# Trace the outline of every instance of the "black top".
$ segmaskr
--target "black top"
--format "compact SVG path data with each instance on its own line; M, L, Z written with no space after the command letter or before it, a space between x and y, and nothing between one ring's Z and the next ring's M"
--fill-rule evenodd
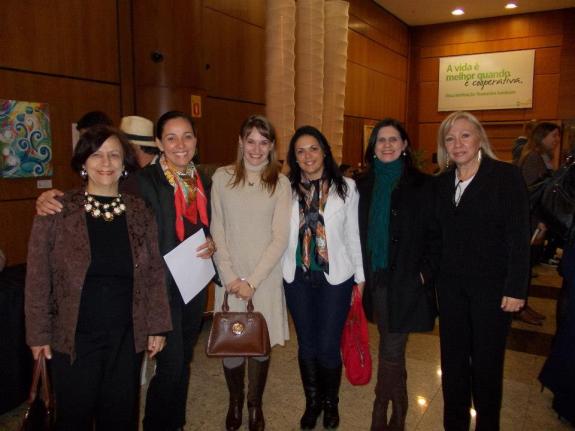
M90 242L91 262L87 272L82 292L77 330L84 333L119 329L131 324L132 320L133 262L125 214L116 217L111 221L105 221L101 218L95 218L86 213L87 226ZM114 198L95 196L101 203L110 203Z
M444 285L443 281L457 279L466 283L481 285L485 292L522 299L526 297L529 275L529 243L530 235L528 193L519 169L513 165L484 157L477 173L465 190L457 207L453 199L455 188L455 172L451 170L438 177L437 218L441 225L442 249L438 289Z

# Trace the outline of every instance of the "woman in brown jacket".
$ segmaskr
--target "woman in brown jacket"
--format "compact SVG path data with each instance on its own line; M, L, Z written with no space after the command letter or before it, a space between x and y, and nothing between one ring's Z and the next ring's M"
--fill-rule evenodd
M109 127L93 127L84 133L77 144L71 165L86 181L85 189L65 193L62 199L63 211L53 217L35 217L29 243L25 300L27 341L36 360L41 354L50 359L57 407L56 417L58 430L93 430L119 430L137 429L136 417L139 374L143 350L148 350L151 357L163 349L165 333L172 328L163 265L158 249L155 217L142 200L133 196L118 194L119 179L137 166L129 143L121 133Z

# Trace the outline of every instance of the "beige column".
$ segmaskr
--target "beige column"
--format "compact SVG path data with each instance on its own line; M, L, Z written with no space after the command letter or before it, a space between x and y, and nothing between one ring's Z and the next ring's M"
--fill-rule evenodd
M342 157L342 141L344 125L344 109L346 82L348 35L349 2L340 0L327 0L325 4L325 42L323 94L323 126L322 131L330 144L335 160L340 164Z
M296 33L296 87L295 96L296 100L295 121L296 128L303 125L312 125L321 130L322 126L324 82L324 0L298 0L296 15L297 20Z
M266 25L266 114L276 129L276 147L279 159L285 160L290 138L294 133L295 105L295 32L296 8L294 0L267 0Z

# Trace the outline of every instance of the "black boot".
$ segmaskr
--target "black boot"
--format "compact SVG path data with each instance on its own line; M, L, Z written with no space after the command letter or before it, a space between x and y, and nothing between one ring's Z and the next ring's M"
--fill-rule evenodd
M319 392L318 369L316 360L304 360L298 358L300 373L306 399L306 406L305 411L300 421L300 425L301 429L306 430L314 429L316 424L317 419L322 410L321 395Z
M224 366L223 369L229 392L229 405L226 420L226 431L235 431L241 427L242 419L242 412L244 400L244 388L245 366L245 362L239 366L234 368L228 368Z
M260 361L250 358L248 361L248 392L249 428L250 431L263 431L265 428L265 422L262 409L262 398L266 383L269 366L269 359L264 361Z
M336 368L326 368L322 366L318 366L320 378L320 386L323 397L323 408L324 412L323 417L323 424L325 429L334 429L338 427L340 418L339 417L338 407L339 397L338 398L341 379L342 367L341 365Z

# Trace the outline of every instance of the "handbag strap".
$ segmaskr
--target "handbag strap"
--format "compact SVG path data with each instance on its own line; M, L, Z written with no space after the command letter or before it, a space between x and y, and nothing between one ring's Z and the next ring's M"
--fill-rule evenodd
M33 373L32 382L30 390L28 402L30 405L34 402L38 395L38 387L41 386L42 392L42 399L48 411L52 405L52 400L50 388L50 384L44 354L41 352L38 358L35 362Z
M223 312L227 312L229 311L228 298L228 294L230 294L226 291L224 295L224 298L222 306L222 310ZM251 298L248 300L247 307L247 311L249 312L253 312L254 310L252 299Z

